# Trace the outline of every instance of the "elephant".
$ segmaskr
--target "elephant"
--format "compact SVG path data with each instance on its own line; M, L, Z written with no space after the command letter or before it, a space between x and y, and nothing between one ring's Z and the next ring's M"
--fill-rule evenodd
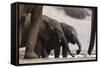
M24 58L26 59L30 59L37 58L38 57L34 51L35 46L38 34L39 30L40 27L42 22L41 18L42 14L42 10L43 6L41 5L27 5L19 4L19 9L18 7L19 11L19 18L18 16L19 20L19 30L18 28L19 34L19 47L21 47L26 46ZM25 22L26 16L29 14L31 14L30 19L31 19L29 24L28 27L24 27L26 26Z
M74 44L77 43L79 48L80 49L75 52L78 54L79 54L81 50L81 45L78 39L77 34L77 33L74 28L68 25L63 23L59 23L59 22L46 16L42 16L42 17L44 21L42 24L44 25L41 29L38 36L36 44L35 51L38 56L39 57L43 57L44 58L49 56L47 55L49 55L51 50L54 49L55 58L59 58L60 50L61 45L62 47L62 53L63 57L66 57L68 52L69 52L69 54L73 57L74 57L71 53L69 49L68 44L70 42ZM44 30L43 28L44 26ZM61 37L62 35L62 39Z

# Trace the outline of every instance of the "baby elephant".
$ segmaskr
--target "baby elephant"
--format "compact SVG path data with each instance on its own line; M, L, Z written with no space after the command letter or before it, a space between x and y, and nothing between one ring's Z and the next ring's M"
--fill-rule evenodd
M56 21L57 24L55 25L54 23L56 22L51 20L53 19L48 18L46 22L43 22L43 26L41 31L39 33L36 44L35 51L38 56L38 57L42 57L43 58L48 57L52 49L53 50L54 49L55 58L59 58L60 53L60 49L62 46L62 53L63 57L67 57L68 51L69 53L73 58L73 54L72 56L68 49L70 48L67 46L69 42L73 44L77 43L79 48L76 52L78 55L80 53L81 49L81 45L78 39L77 34L77 33L73 27L64 23L58 23L60 22ZM64 36L63 39L61 38L60 37L61 34L58 33L63 33L62 37L63 36ZM57 25L61 25L60 26L55 29L55 28ZM66 42L66 44L64 40L68 40Z

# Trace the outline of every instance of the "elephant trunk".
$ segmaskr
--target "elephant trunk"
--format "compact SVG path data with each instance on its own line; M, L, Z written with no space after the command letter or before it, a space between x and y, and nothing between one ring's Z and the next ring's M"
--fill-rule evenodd
M66 39L64 35L61 39L61 40L64 45L64 48L65 46L67 50L72 57L74 57L74 56L71 52L70 48L69 48L67 39Z
M79 48L76 52L77 55L80 54L81 50L81 45L80 41L76 38L76 42Z

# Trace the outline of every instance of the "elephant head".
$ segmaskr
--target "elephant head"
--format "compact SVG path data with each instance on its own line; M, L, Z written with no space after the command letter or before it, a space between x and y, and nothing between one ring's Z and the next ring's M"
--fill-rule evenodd
M71 26L67 24L63 23L60 23L61 26L65 36L68 41L68 43L71 42L69 43L75 44L76 43L77 44L79 49L76 51L76 54L80 54L81 50L81 45L79 39L78 39L76 30Z

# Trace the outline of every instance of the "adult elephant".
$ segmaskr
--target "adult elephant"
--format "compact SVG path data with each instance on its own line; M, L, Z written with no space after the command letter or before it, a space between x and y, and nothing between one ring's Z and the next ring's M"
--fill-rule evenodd
M41 21L42 11L42 7L44 6L40 5L23 5L19 4L19 47L25 46L26 45L25 55L24 58L29 59L33 58L37 58L38 57L36 53L34 51L35 45L37 38L38 32L41 25L42 19ZM26 27L25 22L26 16L29 14L31 14L30 19L31 17L31 20L28 26L27 27L26 29L25 25Z
M79 47L79 50L77 50L77 54L79 54L81 50L81 45L77 37L77 34L74 28L66 24L62 23L59 24L58 21L57 21L46 16L42 16L42 18L44 21L43 22L43 26L40 31L38 37L35 49L36 54L40 57L40 56L44 58L45 57L47 57L50 53L51 50L54 49L55 58L58 58L60 53L60 48L62 45L62 53L63 57L66 57L68 52L69 52L69 53L73 58L73 56L70 51L68 45L69 41L70 42L74 44L77 43Z

